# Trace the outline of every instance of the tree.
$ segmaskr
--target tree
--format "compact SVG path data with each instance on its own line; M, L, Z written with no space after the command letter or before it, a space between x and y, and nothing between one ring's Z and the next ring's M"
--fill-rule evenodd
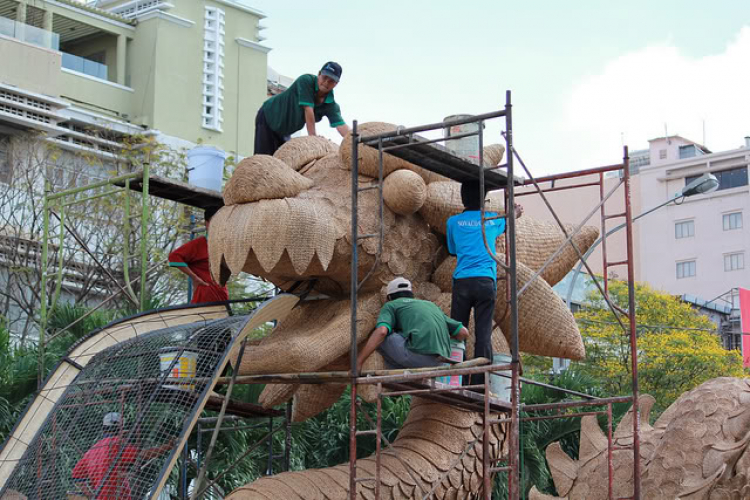
M683 393L710 379L721 376L743 376L742 359L738 352L723 349L716 327L711 320L675 297L652 289L647 284L636 284L635 290L640 392L651 394L656 400L653 414L657 416ZM585 343L587 354L586 361L576 368L598 380L604 393L610 396L631 394L631 361L629 332L622 329L603 299L591 296L583 309L575 315ZM628 285L621 281L610 281L609 292L613 303L623 309L628 307ZM620 316L627 329L629 324L626 316Z
M120 308L139 299L140 283L129 283L129 276L140 277L140 194L130 192L110 193L113 185L90 189L66 198L64 202L79 201L62 209L61 204L54 206L49 221L50 242L47 266L41 265L44 218L43 202L45 189L52 193L82 187L139 169L144 161L150 161L152 174L183 179L186 171L185 154L141 137L105 137L111 147L106 151L87 148L77 152L62 148L39 135L27 134L12 137L1 149L5 152L0 167L0 229L0 317L13 336L13 341L25 344L37 335L41 300L45 296L51 309L56 305L51 297L60 296L59 302L87 306L95 305L123 288L131 289L130 300L124 293L106 305L109 309ZM186 209L173 202L150 196L148 200L150 214L146 244L148 267L158 269L148 274L146 294L163 303L173 303L185 296L182 276L157 267L188 231ZM41 268L51 272L47 290L41 291ZM125 219L123 208L126 202L130 203L132 219ZM61 217L66 228L61 232ZM125 224L131 228L126 237Z

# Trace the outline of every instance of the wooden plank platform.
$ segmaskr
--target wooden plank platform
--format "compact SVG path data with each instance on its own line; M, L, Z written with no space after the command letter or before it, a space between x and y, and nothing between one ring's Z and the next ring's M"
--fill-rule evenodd
M177 202L183 204L202 209L222 207L224 204L222 194L219 192L194 186L187 183L151 174L149 177L149 195ZM142 178L131 180L129 185L131 190L143 192L142 170L140 173ZM121 187L125 186L124 182L115 184Z
M474 411L480 412L484 411L484 395L479 393L464 389L439 392L440 387L448 388L452 386L436 383L437 390L424 382L402 382L384 383L383 387L390 391L407 391L424 390L425 393L413 394L414 397L419 397L432 400L438 402L455 406ZM510 403L498 398L490 397L490 409L494 412L510 412L512 408Z
M387 153L412 163L420 167L447 177L458 182L477 180L479 175L479 162L457 156L443 145L436 143L426 143L429 139L416 135L410 136L400 136L383 139L383 147L402 146L387 151ZM504 170L499 169L495 170L485 170L485 191L504 189L507 185L507 174ZM362 143L378 148L378 140L372 141L363 136ZM521 185L522 179L515 177L515 185Z

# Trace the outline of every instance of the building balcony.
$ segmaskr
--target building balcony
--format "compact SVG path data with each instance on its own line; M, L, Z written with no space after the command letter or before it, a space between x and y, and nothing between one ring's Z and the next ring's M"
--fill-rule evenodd
M44 48L59 51L60 37L56 33L0 16L0 35L18 40Z
M62 54L62 67L66 69L106 81L108 80L108 67L104 64L79 56L78 56L64 52Z

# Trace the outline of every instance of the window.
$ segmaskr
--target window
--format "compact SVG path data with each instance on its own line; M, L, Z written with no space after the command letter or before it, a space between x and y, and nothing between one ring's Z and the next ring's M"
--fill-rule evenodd
M736 252L738 253L724 254L724 271L731 271L744 269L744 252Z
M12 178L12 164L8 150L9 142L9 137L0 135L0 183L9 184Z
M679 158L681 159L693 157L697 156L695 145L684 145L679 147Z
M687 221L681 221L675 223L675 239L679 239L686 238L694 236L694 220L689 220Z
M712 172L717 178L719 182L718 190L722 190L749 185L748 184L748 175L747 166L735 168L716 172ZM685 181L686 185L701 176L699 175L685 177Z
M659 158L662 159L666 159L667 157L667 151L666 149L663 149L659 150Z
M742 212L734 212L736 213L723 214L723 230L725 231L739 229L743 228Z
M690 261L678 262L676 265L676 275L677 279L692 277L696 275L696 263L694 259Z
M223 83L224 54L225 14L223 10L212 7L205 7L203 58L203 98L202 121L204 127L221 132L223 123Z

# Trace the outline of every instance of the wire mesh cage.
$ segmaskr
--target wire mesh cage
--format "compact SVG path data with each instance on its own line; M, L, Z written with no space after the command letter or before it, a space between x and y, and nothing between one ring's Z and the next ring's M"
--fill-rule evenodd
M0 494L0 498L57 499L131 499L153 494L153 488L165 474L169 474L170 460L180 436L189 430L197 415L198 403L207 397L212 379L218 375L229 347L247 321L246 315L161 329L115 345L97 354L69 386L26 451Z

